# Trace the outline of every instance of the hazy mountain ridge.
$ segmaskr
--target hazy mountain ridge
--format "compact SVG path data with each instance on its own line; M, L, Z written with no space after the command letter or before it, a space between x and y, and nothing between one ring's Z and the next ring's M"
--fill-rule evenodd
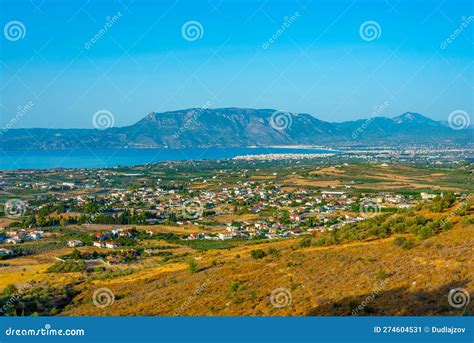
M0 141L0 149L69 149L81 147L100 148L165 147L169 148L200 147L233 147L283 145L343 145L347 146L366 145L420 144L441 143L471 143L474 136L473 129L453 130L443 122L433 120L420 114L408 112L393 118L378 117L338 123L322 121L307 113L284 113L269 109L227 108L207 109L195 108L159 113L152 112L133 125L102 130L96 129L12 129L4 132Z

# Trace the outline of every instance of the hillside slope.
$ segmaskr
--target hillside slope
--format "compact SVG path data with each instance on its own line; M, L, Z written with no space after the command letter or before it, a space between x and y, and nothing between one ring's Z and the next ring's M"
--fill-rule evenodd
M451 289L459 287L474 292L474 226L458 223L452 229L425 240L417 242L413 248L405 250L394 244L395 237L323 247L295 248L295 240L288 240L221 251L200 252L195 255L201 270L195 273L190 272L185 261L179 263L150 266L135 274L86 284L75 301L79 305L61 315L232 315L269 316L298 315L351 315L358 305L365 301L366 305L356 315L458 315L474 311L473 301L464 309L453 308L448 302L448 294ZM100 287L110 288L118 297L113 304L103 309L92 305L91 294ZM278 252L258 260L250 258L250 250L275 248Z

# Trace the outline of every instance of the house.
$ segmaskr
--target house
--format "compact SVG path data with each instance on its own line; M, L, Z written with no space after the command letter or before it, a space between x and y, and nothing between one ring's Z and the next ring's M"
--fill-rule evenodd
M5 242L8 244L18 244L23 242L23 240L16 236L14 237L7 238Z
M192 233L188 236L188 240L203 239L205 235L202 233Z
M266 223L262 222L256 222L254 225L256 229L265 229L267 227Z
M121 231L123 232L119 232L118 235L120 237L125 237L130 238L132 237L132 233L131 233L128 231Z
M218 234L218 238L222 240L228 239L232 239L233 237L233 233L229 232L223 232Z
M116 242L106 242L105 245L105 247L111 249L116 248L120 246L120 244Z
M33 240L36 240L41 238L42 236L42 232L38 231L34 231L30 233L29 238Z
M71 248L84 246L84 243L82 241L76 240L70 240L67 242L67 246Z
M291 213L290 215L290 219L294 221L300 221L302 220L301 216L295 213Z
M434 194L430 194L426 192L421 192L420 195L423 201L424 200L429 200L434 198L437 196Z
M13 251L10 250L5 248L0 248L0 257L5 256L13 256Z
M102 241L106 239L107 237L107 235L99 232L95 232L97 233L92 233L91 236L95 238L98 241Z
M105 243L101 241L94 241L93 244L95 246L101 248L105 247Z
M122 229L121 228L117 229L112 229L111 231L112 235L116 235L121 232L125 230Z

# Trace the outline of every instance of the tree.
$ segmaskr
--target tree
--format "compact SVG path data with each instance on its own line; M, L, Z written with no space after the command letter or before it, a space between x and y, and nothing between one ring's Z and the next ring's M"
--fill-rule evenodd
M70 254L70 258L74 260L78 260L81 259L81 254L78 249L74 249L72 253Z
M196 259L190 259L188 262L188 267L191 273L194 273L198 271L199 267L196 261L194 260Z

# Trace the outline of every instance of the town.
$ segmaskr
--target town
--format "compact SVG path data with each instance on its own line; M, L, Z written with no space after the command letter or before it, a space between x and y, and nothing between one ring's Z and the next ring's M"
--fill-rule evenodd
M349 224L365 220L381 213L393 213L398 210L409 209L443 194L443 191L418 191L420 186L402 191L385 186L385 190L365 190L364 181L354 177L344 171L353 168L360 168L360 164L341 163L330 166L308 164L299 166L299 172L282 169L279 164L266 161L255 162L229 161L227 165L220 163L219 168L206 174L193 172L202 162L175 163L170 162L157 166L138 167L121 170L117 168L93 170L72 170L1 172L2 192L13 194L30 189L30 199L10 199L5 202L4 214L12 220L9 228L0 228L0 244L4 245L0 254L10 257L16 255L5 246L20 244L48 236L48 227L69 226L81 226L90 229L89 235L93 241L70 240L66 243L70 247L79 247L87 244L102 249L114 249L120 247L119 238L134 238L129 229L134 226L149 227L144 231L151 235L159 233L161 225L168 228L183 228L173 234L179 240L229 240L282 239L334 230ZM385 173L397 166L384 163L371 164L372 169L377 170L373 177L383 177ZM456 191L455 196L462 200L468 196L468 191L462 192ZM244 169L235 169L235 163L244 163ZM173 177L166 169L177 172L177 179ZM302 175L312 178L304 182ZM207 163L205 168L212 168L212 163ZM399 176L396 188L403 179ZM94 232L93 227L99 227L100 231ZM116 228L107 229L107 224ZM161 173L162 177L154 176ZM270 165L271 171L266 170Z
M53 309L44 304L37 310L42 314L103 314L90 307L90 286L99 284L118 293L113 296L117 304L106 309L112 314L128 313L129 307L121 299L135 296L109 282L123 282L123 287L136 288L138 293L148 288L147 279L154 286L148 292L166 292L174 287L182 288L179 292L190 292L189 284L205 284L227 301L217 309L212 304L216 301L206 297L210 309L204 311L182 308L189 315L206 313L237 314L253 313L250 304L263 301L273 279L283 271L295 271L286 283L295 296L304 297L297 289L306 283L306 274L317 277L308 260L325 270L328 264L341 271L336 261L362 261L364 268L377 263L376 278L387 278L391 275L384 265L401 254L414 252L432 254L432 244L439 248L444 234L462 237L473 227L472 208L472 164L461 159L434 165L428 160L406 163L386 159L361 161L358 157L334 156L300 158L294 156L284 159L269 158L162 162L141 166L86 169L22 170L0 172L0 194L3 205L0 215L0 286L10 289L12 283L20 286L25 282L55 297L62 293L64 305ZM169 306L157 304L137 313L174 314L173 296L168 295ZM265 286L245 277L268 268ZM348 251L352 246L370 250L354 257ZM329 278L317 282L331 288L335 281ZM298 313L307 314L310 309L302 302ZM21 313L22 304L11 309L11 315ZM207 274L220 281L215 284L209 281ZM345 264L344 272L348 274L351 267ZM448 250L440 249L435 254L443 254ZM367 270L360 275L371 275L372 271ZM271 307L262 312L272 314ZM466 243L452 242L459 247ZM253 291L244 291L253 284ZM361 278L360 283L370 288Z

